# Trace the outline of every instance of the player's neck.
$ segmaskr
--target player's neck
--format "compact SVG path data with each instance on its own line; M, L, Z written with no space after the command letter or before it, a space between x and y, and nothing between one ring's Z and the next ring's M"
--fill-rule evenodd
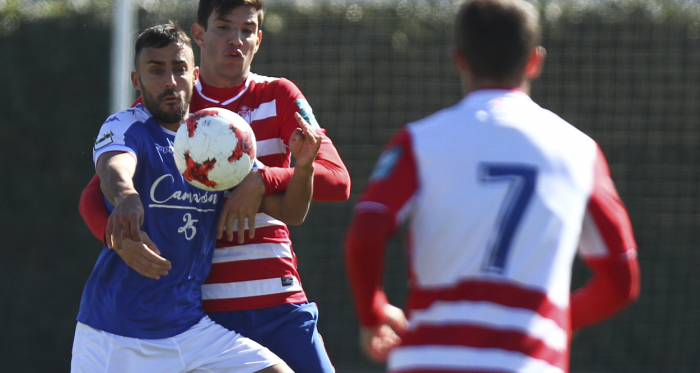
M530 95L530 82L522 77L511 79L496 80L475 78L470 76L462 76L462 85L465 96L474 91L486 89L497 89L518 90Z
M176 132L179 128L181 124L182 123L164 123L160 121L158 121L159 125L164 128L171 131ZM186 113L185 118L189 117L189 113Z
M155 119L158 124L163 128L174 132L177 132L180 126L189 116L189 108L185 113L183 117L182 121L174 123L167 123L160 120L154 116L153 119Z
M237 87L246 81L250 72L249 70L245 71L240 75L235 77L230 77L222 76L218 74L214 73L209 73L209 70L201 69L199 78L202 83L210 87L222 89L228 89Z

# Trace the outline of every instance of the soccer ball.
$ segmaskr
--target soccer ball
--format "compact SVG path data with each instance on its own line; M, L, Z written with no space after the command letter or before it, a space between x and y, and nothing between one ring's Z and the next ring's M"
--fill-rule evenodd
M184 178L191 184L201 189L212 191L220 191L232 188L242 181L252 168L256 154L256 141L254 133L248 123L240 116L228 110L221 108L207 108L194 113L178 129L173 145L175 162L178 169Z

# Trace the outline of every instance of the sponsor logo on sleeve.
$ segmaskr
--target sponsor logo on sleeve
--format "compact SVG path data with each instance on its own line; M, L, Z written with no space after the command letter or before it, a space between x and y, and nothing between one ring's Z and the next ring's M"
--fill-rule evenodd
M97 150L109 144L113 143L114 139L113 141L114 134L110 131L103 135L95 141L94 150Z
M307 100L295 100L296 103L302 116L307 122L310 125L315 128L320 128L320 125L319 125Z
M387 178L393 171L402 153L402 149L401 146L395 146L386 150L381 154L377 163L370 177L370 180L381 180Z

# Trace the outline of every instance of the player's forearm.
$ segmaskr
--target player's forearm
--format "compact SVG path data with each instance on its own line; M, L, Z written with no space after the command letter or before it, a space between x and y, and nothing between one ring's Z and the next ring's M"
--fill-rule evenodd
M304 221L309 209L313 193L314 187L313 180L315 172L315 168L313 163L305 167L296 169L285 194L283 205L283 214L286 219L297 225Z
M309 165L308 167L298 168L294 173L285 192L270 196L265 196L261 208L262 211L280 220L289 225L299 225L304 221L309 209L314 186L313 185L314 165Z
M382 322L384 306L388 303L381 285L386 242L392 231L392 222L384 215L371 212L365 212L355 216L346 236L345 247L345 256L346 270L349 280L354 301L354 307L361 325L365 327L375 327Z
M80 214L91 231L101 242L105 243L105 232L109 216L109 213L104 202L104 197L100 185L100 179L96 173L81 194L79 205Z
M583 327L591 325L608 318L617 313L630 303L638 298L640 289L640 280L639 267L636 258L626 258L622 260L592 260L587 263L594 272L593 278L582 288L574 292L571 297L571 318L572 330L577 330Z
M135 172L136 166L136 161L129 153L108 153L101 156L97 164L96 169L98 175L101 181L100 186L106 198L115 206L123 198L138 194L134 186L132 178Z

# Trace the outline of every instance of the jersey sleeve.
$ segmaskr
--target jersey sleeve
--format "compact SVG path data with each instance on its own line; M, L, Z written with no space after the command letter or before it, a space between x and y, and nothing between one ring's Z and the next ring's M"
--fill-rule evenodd
M105 233L108 219L110 214L104 202L104 197L100 185L100 179L96 173L81 194L79 205L79 210L81 215L91 232L105 245Z
M139 136L133 136L134 129L133 125L141 120L139 116L145 116L140 107L125 110L108 117L101 127L93 148L93 161L95 165L102 154L109 152L125 152L130 153L136 159L140 148Z
M407 129L401 129L388 144L380 156L367 185L355 208L356 215L366 211L373 211L387 215L392 221L395 230L405 217L418 187L418 179L417 168L412 149L411 138Z
M594 172L594 185L584 218L579 246L579 254L587 265L593 272L593 277L584 287L574 292L571 297L571 317L573 330L598 322L613 315L639 296L640 278L636 243L634 239L631 222L626 209L615 189L611 179L608 166L602 151L599 147Z
M299 112L302 116L317 132L322 142L317 156L314 162L315 167L314 174L314 189L312 199L316 201L343 201L349 199L351 184L350 177L346 167L332 141L326 134L325 130L321 129L308 102L299 89L290 80L280 78L275 97L280 125L280 135L284 144L288 146L289 140L294 130L299 127L293 114ZM267 195L285 191L295 170L292 168L270 167L261 172Z
M408 210L412 199L418 188L416 164L412 152L410 134L403 128L392 140L381 155L368 184L355 208L353 220L346 235L345 248L345 262L353 296L355 309L362 326L373 327L382 322L383 314L383 306L387 303L386 296L381 285L385 251L387 239L395 233L401 220Z
M131 131L133 124L147 117L136 102L133 108L117 113L109 117L102 126L93 149L93 161L95 165L102 154L109 152L126 152L130 154L136 159L140 145L137 136L133 136ZM81 215L91 231L98 239L104 243L107 220L110 214L106 207L98 176L95 174L82 193L79 203L79 210Z
M289 144L289 140L293 131L298 128L298 124L294 116L294 112L299 112L301 115L309 124L312 128L321 129L315 117L312 109L305 97L296 85L292 82L284 78L280 78L277 82L277 86L275 92L275 98L277 114L279 119L280 127L280 135L283 142L287 147Z

